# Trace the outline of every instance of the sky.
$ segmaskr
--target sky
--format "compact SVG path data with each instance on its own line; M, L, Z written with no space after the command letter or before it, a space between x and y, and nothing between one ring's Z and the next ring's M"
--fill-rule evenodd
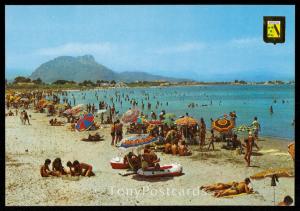
M5 70L7 79L19 75L29 75L43 63L60 56L80 56L88 54L93 55L96 61L117 72L130 71L141 71L159 75L193 79L199 81L231 81L236 79L249 81L282 80L294 80L295 74L295 6L290 5L171 5L143 6L139 5L91 6L76 5L60 6L41 6L5 5ZM286 42L281 44L264 43L263 38L263 16L286 16Z

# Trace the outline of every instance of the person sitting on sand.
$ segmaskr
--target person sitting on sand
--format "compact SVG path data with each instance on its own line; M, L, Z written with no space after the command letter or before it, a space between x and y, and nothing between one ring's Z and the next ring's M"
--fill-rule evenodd
M200 187L201 190L208 191L215 191L224 190L229 188L237 184L237 182L236 182L232 181L234 182L222 183L217 183L212 185L208 185L204 186L204 185Z
M52 175L52 172L49 168L50 163L51 165L51 161L50 159L46 159L44 163L44 165L42 165L40 169L40 173L42 177L50 177L48 176Z
M61 159L59 158L57 158L53 161L52 166L53 175L56 176L66 175L66 173L63 166L62 165Z
M178 146L176 141L172 141L171 152L172 150L172 155L177 155L178 153Z
M243 193L247 193L248 194L252 192L253 191L252 188L249 187L249 185L251 182L249 178L247 178L243 181L238 183L227 189L219 191L214 194L215 197L221 197L226 196L235 195Z
M188 156L192 154L190 150L188 148L185 142L186 141L181 141L181 143L178 148L178 152L180 156Z
M278 203L278 206L291 206L293 202L293 199L288 195L286 196L285 196L283 201Z
M167 141L165 144L164 153L168 154L172 153L171 147L173 146L171 145L170 141Z
M142 167L142 157L141 155L135 156L137 155L132 154L131 158L128 157L128 163L130 167L133 171L136 171Z
M95 176L95 175L92 171L92 166L88 164L84 163L81 163L77 160L76 159L73 163L72 167L74 168L74 172L72 173L76 176L80 176L78 175L85 176Z

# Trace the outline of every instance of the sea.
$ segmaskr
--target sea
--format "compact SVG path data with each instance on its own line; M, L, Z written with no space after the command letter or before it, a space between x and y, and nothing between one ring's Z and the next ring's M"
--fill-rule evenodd
M168 113L175 113L177 117L188 114L198 120L202 117L205 121L207 126L210 127L210 119L216 119L234 110L237 114L236 125L238 126L242 124L250 125L256 115L261 126L260 136L281 138L284 140L294 140L295 134L295 126L292 124L295 118L295 85L291 84L284 85L214 85L192 86L153 87L147 88L124 88L102 89L82 91L70 91L67 97L73 107L73 103L72 93L75 98L75 104L83 104L94 103L98 110L99 101L104 101L111 105L113 105L109 97L113 97L116 101L116 94L121 95L122 107L119 102L114 101L116 109L121 114L127 111L131 106L129 101L125 101L122 95L129 95L129 99L135 99L138 103L139 109L145 114L150 116L151 110L159 114L163 109ZM151 109L147 109L148 101L152 104ZM141 108L142 99L145 105L144 109ZM273 115L270 111L270 106L273 106ZM159 106L155 106L158 100ZM188 106L194 103L194 107ZM146 99L149 95L149 100Z

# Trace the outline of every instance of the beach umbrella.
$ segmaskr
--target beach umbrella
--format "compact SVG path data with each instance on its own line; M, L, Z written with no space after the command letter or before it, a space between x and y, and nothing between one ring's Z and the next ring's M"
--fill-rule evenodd
M166 113L164 116L165 119L171 119L176 118L176 115L172 113Z
M101 109L97 111L97 114L106 113L107 111L107 109Z
M27 102L30 100L27 98L21 98L20 101Z
M152 143L160 141L163 138L159 137L154 137L150 135L146 134L140 134L142 135L138 135L127 137L128 138L123 138L118 145L118 147L123 148L132 148L144 146Z
M248 132L253 130L254 128L251 126L243 125L241 125L237 127L232 129L234 131L232 132L241 133Z
M63 113L67 115L72 114L72 109L68 109L63 112Z
M226 132L233 128L234 126L233 122L225 118L221 118L223 119L218 119L214 121L213 121L212 125L213 129L217 130L219 132Z
M83 116L87 114L88 114L88 112L84 110L80 111L79 112L74 114L74 116L78 116L76 117L80 116Z
M161 125L162 123L162 121L158 120L152 120L148 121L149 124L154 125Z
M148 122L145 118L141 117L136 118L133 122L139 124L148 124Z
M65 109L67 106L67 104L56 104L55 107L57 109Z
M171 118L167 118L162 121L163 124L168 124L166 125L170 126L174 124L174 119Z
M135 108L134 109L130 109L123 114L122 119L121 119L123 123L131 123L135 121L136 121L137 117L138 119L139 114L139 110Z
M193 119L192 117L186 116L185 117L177 119L175 122L177 125L184 126L193 126L197 124L197 120Z
M89 113L85 115L79 119L77 123L75 128L79 131L83 131L88 129L93 125L94 121L94 115L90 113Z

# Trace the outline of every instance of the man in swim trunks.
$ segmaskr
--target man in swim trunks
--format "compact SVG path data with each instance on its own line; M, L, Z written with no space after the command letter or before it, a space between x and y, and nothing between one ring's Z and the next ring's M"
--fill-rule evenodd
M75 176L80 176L78 175L85 176L95 176L95 175L92 171L92 166L88 164L84 163L79 163L78 159L77 161L76 159L73 163L74 173Z
M53 174L52 173L52 172L49 168L50 163L51 165L51 161L50 159L46 159L44 165L42 165L40 169L40 173L42 177L48 177Z
M248 194L252 192L254 190L248 186L251 182L249 178L247 178L243 181L238 183L227 189L219 191L214 194L216 196L214 197L219 197L226 196L235 195L243 193L247 193Z

